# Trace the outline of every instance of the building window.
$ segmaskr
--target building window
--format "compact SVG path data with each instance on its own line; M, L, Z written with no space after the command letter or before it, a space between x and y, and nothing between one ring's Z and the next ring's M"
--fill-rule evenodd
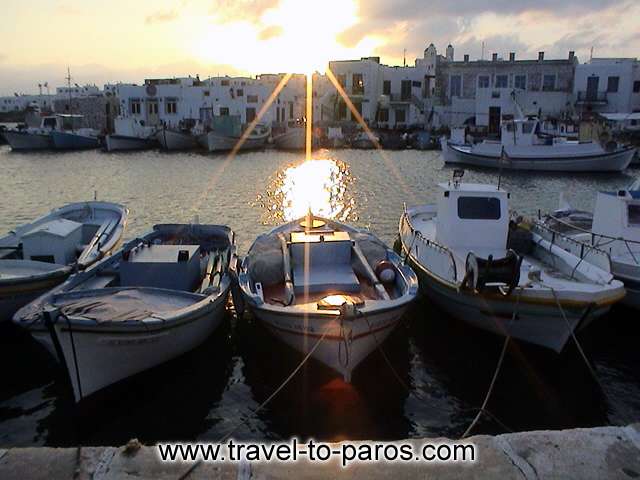
M253 121L256 117L256 109L253 107L250 107L246 108L246 123L249 123Z
M402 80L401 83L401 100L403 101L407 101L411 99L411 95L412 83L410 80Z
M556 83L556 76L554 75L544 75L543 78L543 91L555 91L556 87L555 85Z
M346 74L340 74L338 75L337 76L338 84L342 87L344 88L346 85Z
M481 75L479 76L478 77L478 88L489 88L490 86L490 77L487 75Z
M221 82L221 86L228 86L230 85L229 80L222 80Z
M137 115L141 114L141 102L138 100L131 100L130 107L130 111L132 115Z
M294 106L293 102L289 102L289 119L293 119L294 117Z
M173 114L177 114L177 104L176 100L172 99L167 99L165 102L165 107L166 113L171 115Z
M244 96L244 92L243 89L238 89L237 91L237 95L238 97L242 97Z
M396 109L395 112L395 118L396 124L401 123L405 123L406 121L406 111L403 109Z
M619 77L617 76L610 76L609 78L608 76L608 81L607 92L610 93L617 93L619 88Z
M421 81L413 81L412 84L413 87L416 88L421 88L422 84Z
M247 95L246 99L247 103L258 103L258 96L256 95Z
M210 94L209 90L204 90L203 93L205 97L206 97L210 96Z
M364 93L364 86L363 75L358 73L352 75L352 93L355 95L363 95Z
M515 75L514 80L514 88L524 90L526 90L526 75Z
M640 81L635 81L633 85L633 92L636 93L640 93Z
M228 116L229 114L229 108L227 107L220 107L219 111L219 115L222 116Z
M380 108L378 114L378 121L381 122L388 122L389 120L389 110L385 108Z
M362 103L360 102L353 102L353 104L354 108L359 115L361 118L362 116ZM352 113L352 116L354 120L357 120L358 117L356 115Z
M451 76L450 77L450 97L458 97L461 95L462 79L460 75L453 75Z
M495 88L507 88L508 86L508 75L496 75L495 84Z
M338 110L337 115L339 120L343 120L347 118L346 117L347 111L345 102L341 100L338 104Z
M390 80L387 80L383 81L383 94L386 95L390 95L391 93L391 82Z
M158 113L158 103L154 101L148 103L148 113L152 115L157 115Z

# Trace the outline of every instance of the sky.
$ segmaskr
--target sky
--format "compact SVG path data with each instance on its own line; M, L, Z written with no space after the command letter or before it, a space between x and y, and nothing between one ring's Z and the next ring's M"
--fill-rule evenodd
M457 59L467 52L472 58L480 58L484 42L486 59L494 52L504 57L514 50L519 58L537 58L537 51L545 51L546 58L565 58L572 49L581 61L588 61L592 46L596 57L640 57L640 0L455 0L41 0L0 0L0 95L38 92L38 84L46 82L52 87L64 84L68 65L75 83L102 85L109 82L141 82L146 78L197 75L254 75L259 73L324 71L328 61L378 55L385 64L402 64L405 50L408 65L433 42L442 54L449 43L454 46Z

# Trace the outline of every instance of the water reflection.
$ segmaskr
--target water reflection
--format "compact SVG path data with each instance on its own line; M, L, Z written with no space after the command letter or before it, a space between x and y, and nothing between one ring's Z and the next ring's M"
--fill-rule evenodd
M338 160L326 158L310 160L288 166L277 172L267 187L265 195L259 195L256 202L266 211L267 223L279 223L296 219L306 215L309 209L316 215L343 221L350 220L357 220L357 214L355 210L355 200L352 193L352 187L354 180L347 164Z

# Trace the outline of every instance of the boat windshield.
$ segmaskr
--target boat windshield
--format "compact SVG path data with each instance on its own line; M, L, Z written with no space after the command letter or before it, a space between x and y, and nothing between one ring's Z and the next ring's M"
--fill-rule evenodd
M500 202L498 198L492 197L458 197L458 217L461 219L486 220L499 220L501 215L500 208Z
M640 227L640 204L632 204L628 206L628 225L632 227Z

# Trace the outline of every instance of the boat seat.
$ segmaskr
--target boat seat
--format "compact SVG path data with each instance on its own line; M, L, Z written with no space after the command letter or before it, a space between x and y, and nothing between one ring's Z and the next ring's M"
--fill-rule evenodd
M331 291L355 293L360 291L360 284L350 264L330 264L326 265L316 265L311 268L307 276L305 276L304 265L299 265L293 268L293 275L294 291L296 294L311 293L318 293Z

